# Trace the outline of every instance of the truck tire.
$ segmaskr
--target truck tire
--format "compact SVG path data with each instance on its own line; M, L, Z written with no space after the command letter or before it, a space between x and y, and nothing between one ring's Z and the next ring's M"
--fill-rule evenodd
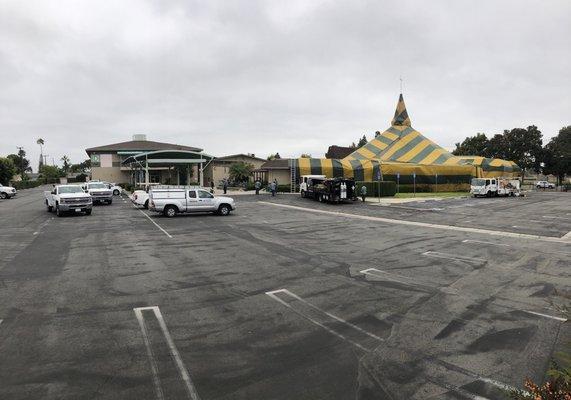
M55 207L56 213L56 214L58 217L62 217L63 216L63 212L61 211L60 210L59 205L56 204L56 209Z
M147 199L144 204L144 209L148 209L148 205L149 203L148 199Z
M8 197L7 193L3 192L0 192L0 199L7 199Z
M224 216L226 216L230 214L231 210L230 206L226 204L223 204L219 206L218 210L218 214Z
M176 216L178 212L178 208L172 205L166 205L163 211L163 215L166 217L171 218Z
M107 204L110 205L112 204L113 200L111 199L107 201Z
M490 191L489 190L486 194L486 198L487 196L488 198L492 196L492 192Z
M90 215L92 214L92 210L90 209L89 209L85 211L85 215L89 216Z
M120 191L116 189L113 191L113 195L117 196L120 195Z

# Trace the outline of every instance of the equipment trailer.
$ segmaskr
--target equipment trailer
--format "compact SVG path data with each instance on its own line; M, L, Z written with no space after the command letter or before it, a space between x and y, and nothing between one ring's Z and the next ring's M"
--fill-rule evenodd
M355 182L353 179L339 178L328 178L317 176L303 176L300 186L300 191L301 197L309 198L323 202L330 202L339 203L346 200L355 200L357 199L355 187Z

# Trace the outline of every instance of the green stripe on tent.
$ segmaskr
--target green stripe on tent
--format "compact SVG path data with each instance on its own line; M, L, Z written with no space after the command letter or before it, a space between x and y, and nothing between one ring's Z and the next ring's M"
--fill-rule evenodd
M433 151L438 148L431 143L429 143L422 151L410 160L408 161L411 163L417 163L424 159L425 158Z
M343 168L342 163L338 160L334 159L333 161L332 159L333 169L333 177L343 177Z
M360 161L358 160L350 160L350 163L353 170L353 176L356 181L363 181L364 179L364 174L363 167Z
M321 161L322 160L318 159L311 158L310 160L310 164L311 174L314 175L320 175L322 174L322 170Z
M442 164L451 157L452 157L451 155L447 153L442 153L437 159L432 162L432 164L438 164L436 165Z
M404 146L395 152L391 157L391 159L398 160L398 158L402 157L403 156L410 151L419 144L425 139L422 135L419 135Z

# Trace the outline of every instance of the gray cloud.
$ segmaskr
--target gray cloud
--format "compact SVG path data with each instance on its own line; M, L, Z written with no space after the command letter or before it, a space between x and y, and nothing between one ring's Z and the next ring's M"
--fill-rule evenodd
M103 2L70 0L54 2L13 0L0 2L0 155L15 152L15 146L24 146L34 163L39 154L36 138L45 138L46 152L57 159L67 153L75 163L85 159L84 148L127 140L135 133L146 133L150 139L198 146L215 155L250 151L263 156L275 151L295 157L304 151L320 157L330 144L347 145L362 135L389 127L399 91L399 76L403 75L405 98L414 127L446 148L475 132L497 133L505 129L536 124L548 138L570 122L571 4L567 1L507 1L493 2L453 1L410 2L396 1L287 1L180 2L140 1Z

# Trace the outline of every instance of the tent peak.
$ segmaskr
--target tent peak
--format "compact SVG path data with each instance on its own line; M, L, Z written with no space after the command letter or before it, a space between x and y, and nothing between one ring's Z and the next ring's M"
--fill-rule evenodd
M391 123L392 126L411 126L411 122L407 112L406 107L402 93L401 92L399 98L396 109L394 117Z

